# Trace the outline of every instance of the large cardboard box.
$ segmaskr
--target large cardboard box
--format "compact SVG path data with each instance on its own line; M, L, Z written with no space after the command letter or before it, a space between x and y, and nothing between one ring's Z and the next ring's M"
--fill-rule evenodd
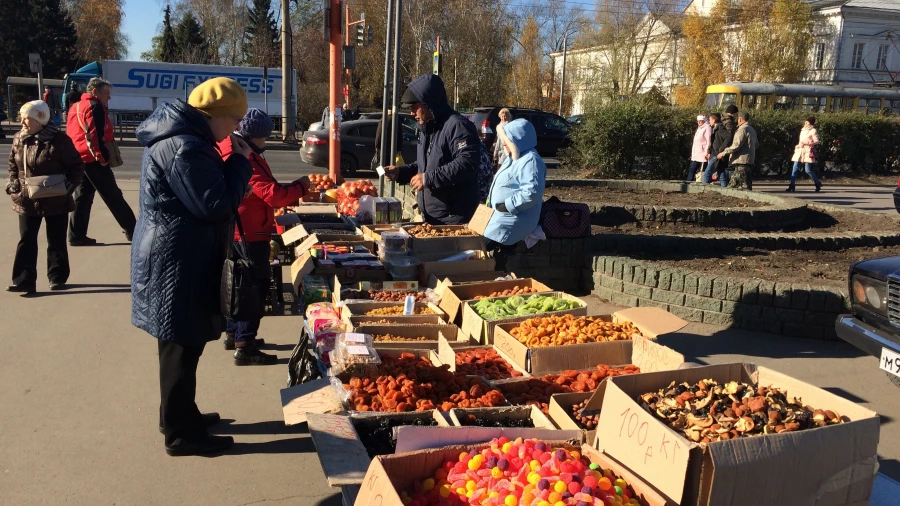
M368 281L352 282L342 282L339 276L332 277L333 295L333 303L337 304L342 301L341 291L345 289L357 290L392 291L418 291L419 287L418 281L394 281L372 282ZM351 299L354 300L366 300L364 299Z
M450 277L460 274L469 274L474 272L478 272L496 274L496 277L503 275L494 273L496 263L494 258L489 258L485 251L476 251L476 255L472 258L468 260L458 261L440 261L450 255L446 253L416 255L422 263L419 269L419 283L425 285L432 276L439 278ZM496 279L492 278L486 274L489 279Z
M366 426L379 423L382 419L405 419L410 421L421 419L433 419L439 428L449 426L444 416L432 410L423 412L381 414L373 416L362 415L354 416L327 414L310 414L308 422L309 434L314 444L328 484L333 487L362 483L364 477L371 460L357 430Z
M446 314L450 323L461 324L462 320L462 304L466 301L474 300L477 296L488 296L493 293L519 288L530 288L540 292L554 291L549 287L531 278L518 279L502 281L494 281L461 285L451 285L442 290L441 300L439 305Z
M349 323L349 318L353 316L371 316L366 314L373 310L386 307L394 307L398 306L402 308L405 304L402 302L385 302L364 301L350 302L344 304L340 311L342 318ZM415 302L415 310L418 311L423 308L427 308L434 312L432 314L444 319L446 316L440 308L432 303L422 302ZM401 318L405 316L401 315L390 315L396 318ZM380 315L370 315L373 316L382 316ZM420 316L418 315L408 315L411 316Z
M519 321L497 325L494 331L494 345L505 352L518 365L533 374L540 374L567 369L584 369L600 363L614 364L633 363L629 360L631 351L627 341L600 342L529 348L508 332L519 325ZM660 308L649 307L627 309L608 315L591 316L595 318L615 322L632 322L646 339L656 340L660 336L678 331L686 326L687 322ZM663 364L674 363L676 367L683 361L683 356L676 354L664 346L643 346L641 351L645 353L657 352ZM623 346L622 351L625 355L626 362L603 362L598 358L609 356L609 350L616 350ZM676 368L668 367L659 371Z
M494 331L497 326L503 324L520 322L534 317L569 314L576 316L587 316L587 305L583 300L562 292L545 292L540 295L550 295L576 302L580 306L573 309L543 313L539 315L532 315L520 317L512 317L488 321L480 317L472 307L475 301L468 301L463 304L463 314L462 327L463 333L484 344L493 344Z
M569 393L552 394L549 409L549 417L554 424L560 429L567 430L578 430L582 431L584 435L583 442L590 446L594 447L597 432L596 428L592 429L586 429L577 423L572 414L572 406L588 400L594 395L594 392L571 392Z
M461 339L454 342L450 342L446 339L440 339L437 352L438 357L441 363L450 366L450 370L455 372L457 368L456 363L456 354L467 350L488 349L492 349L516 371L522 374L522 377L529 377L530 374L521 368L500 350L493 346L473 345L468 344L474 342L471 337L466 337L464 341ZM466 336L460 332L459 337ZM459 343L467 343L460 347Z
M400 315L398 316L351 316L345 319L354 328L364 325L379 324L383 321L387 321L394 325L413 325L417 326L426 325L446 325L446 322L439 315L416 315L406 316Z
M454 408L449 411L450 418L455 426L474 426L466 421L467 417L471 416L486 420L500 420L507 419L514 420L531 419L534 428L554 430L558 429L542 411L535 406L508 406L510 407L486 408L472 408L466 409Z
M735 506L769 504L789 504L799 506L866 504L871 493L877 468L877 449L879 438L879 418L875 412L812 385L767 368L739 363L617 377L605 382L589 402L588 409L601 408L597 442L600 449L641 476L677 504L710 506L725 505ZM644 393L657 391L673 382L693 384L702 379L712 379L719 382L742 381L786 390L788 396L802 399L803 403L817 408L836 411L851 421L842 424L800 431L744 438L698 445L667 426L647 411L635 400Z
M442 258L460 252L470 250L483 251L485 248L484 239L482 235L486 228L494 211L486 206L480 204L470 221L467 225L441 225L435 227L444 230L460 230L467 229L473 231L474 235L443 237L417 238L410 235L409 246L413 255L419 257L434 255L442 255ZM420 224L409 224L403 226L404 230Z
M456 341L458 336L458 327L451 325L404 325L362 325L355 328L354 332L375 336L388 334L399 337L413 338L424 337L425 341L378 341L374 343L376 349L404 349L409 348L420 349L437 350L439 339L442 335L445 340Z
M364 281L375 282L383 282L388 280L388 274L386 270L382 269L357 269L348 267L332 268L325 268L317 266L316 260L307 252L297 256L290 267L291 279L295 290L299 292L299 286L304 276L308 274L314 274L325 278L337 276L344 282Z
M412 490L414 484L434 475L435 471L447 460L458 458L460 453L483 448L485 442L490 441L494 436L488 437L489 431L477 431L473 428L463 429L432 429L428 432L416 427L402 427L403 431L448 434L446 438L433 437L429 439L449 439L453 436L461 440L464 432L471 432L473 439L481 439L480 444L472 444L423 449L399 454L400 446L399 436L404 433L398 430L398 453L391 456L378 457L372 461L361 486L355 504L357 506L401 506L400 492ZM608 457L585 445L581 447L582 454L605 469L609 469L618 476L623 478L636 492L639 502L644 506L667 506L671 504L642 479ZM520 429L503 431L503 435L512 439L528 431ZM569 431L556 431L560 436Z
M515 273L509 273L498 271L478 271L474 272L464 272L440 276L436 275L431 275L428 280L427 287L435 289L443 283L448 286L453 285L458 285L498 280L498 278L505 278L507 277L516 278Z

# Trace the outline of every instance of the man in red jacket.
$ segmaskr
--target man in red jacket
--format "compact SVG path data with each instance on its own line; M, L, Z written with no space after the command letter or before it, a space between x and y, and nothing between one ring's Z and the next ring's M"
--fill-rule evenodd
M305 176L287 185L280 184L274 177L263 155L265 144L273 129L272 121L266 113L258 109L250 108L235 133L249 144L252 151L248 158L254 171L249 182L251 191L238 208L238 212L245 236L247 254L261 280L260 285L264 297L268 289L270 277L269 246L274 227L274 208L298 204L300 198L308 192L309 182ZM277 357L258 350L265 340L257 338L260 320L248 321L233 321L228 319L225 342L225 350L235 350L234 357L235 365L270 365L276 363ZM218 144L222 157L227 160L233 151L231 138ZM240 242L240 234L235 226L234 242Z
M118 186L110 166L110 154L105 143L114 141L112 126L107 109L111 94L112 85L106 80L99 78L92 78L87 87L87 92L81 96L81 100L69 107L66 132L72 140L80 154L85 165L85 176L74 192L75 210L70 217L68 233L69 244L73 246L91 246L97 244L96 240L87 236L91 210L95 194L99 193L130 243L136 224L136 218L133 211L125 200L121 190Z

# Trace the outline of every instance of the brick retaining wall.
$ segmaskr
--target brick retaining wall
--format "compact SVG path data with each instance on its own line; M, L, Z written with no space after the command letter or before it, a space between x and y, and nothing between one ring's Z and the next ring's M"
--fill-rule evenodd
M849 311L849 299L845 291L828 287L744 279L663 266L659 264L616 256L594 256L593 261L593 294L621 305L630 307L651 306L661 307L686 320L800 337L835 339L834 322L838 314Z

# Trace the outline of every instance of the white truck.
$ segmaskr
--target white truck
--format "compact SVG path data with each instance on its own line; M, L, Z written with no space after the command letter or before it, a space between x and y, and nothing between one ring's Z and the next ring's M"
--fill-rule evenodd
M274 117L282 117L282 73L280 68L265 69L258 67L246 67L108 60L89 64L66 76L63 89L67 94L75 83L83 91L91 78L102 77L111 82L114 87L109 107L111 112L122 113L150 113L163 103L180 98L186 100L194 87L208 79L216 77L229 77L240 83L247 92L249 107L262 109ZM296 71L294 69L291 90L291 103L296 104Z

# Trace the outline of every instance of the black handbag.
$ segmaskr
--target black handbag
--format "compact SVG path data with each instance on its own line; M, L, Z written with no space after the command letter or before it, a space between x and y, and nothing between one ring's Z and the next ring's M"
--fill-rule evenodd
M222 273L220 294L221 300L221 310L223 315L237 321L250 321L262 318L265 311L265 302L260 285L260 281L253 264L246 253L246 243L240 217L236 214L236 222L240 236L240 244L232 244L232 257L225 260Z
M590 207L586 204L564 202L554 196L542 204L540 222L542 228L547 238L577 238L590 236Z

